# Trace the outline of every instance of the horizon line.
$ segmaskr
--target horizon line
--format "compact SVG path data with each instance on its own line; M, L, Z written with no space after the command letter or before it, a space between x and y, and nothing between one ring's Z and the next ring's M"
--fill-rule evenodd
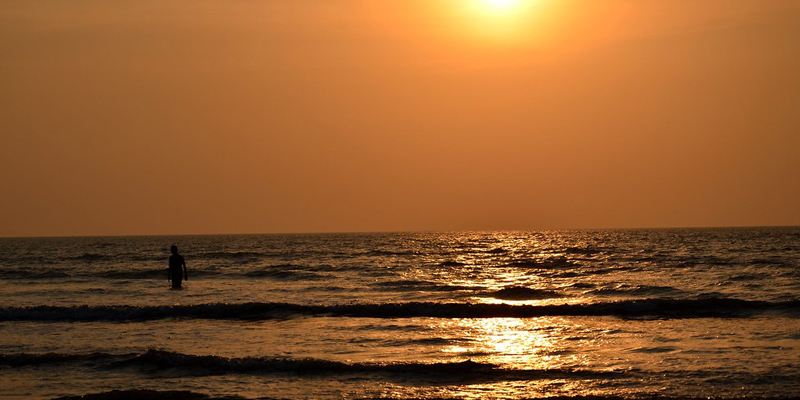
M414 230L358 231L304 231L270 232L202 233L173 233L139 234L78 235L46 235L36 236L32 235L12 236L0 236L0 239L6 239L87 238L110 238L143 237L214 236L285 235L329 235L390 234L413 233L461 233L494 232L547 232L570 231L612 231L635 230L676 230L731 229L785 228L800 228L800 225L722 225L718 226L662 226L640 227L597 227L593 228L517 229L480 229L448 230Z

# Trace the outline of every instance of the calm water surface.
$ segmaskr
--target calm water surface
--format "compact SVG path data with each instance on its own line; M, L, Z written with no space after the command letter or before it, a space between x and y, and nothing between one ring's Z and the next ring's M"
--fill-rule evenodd
M0 399L43 399L119 390L177 390L215 397L274 398L356 398L363 397L524 398L553 396L800 397L800 228L721 229L282 235L0 239ZM178 244L190 270L183 290L170 290L165 264L172 244Z

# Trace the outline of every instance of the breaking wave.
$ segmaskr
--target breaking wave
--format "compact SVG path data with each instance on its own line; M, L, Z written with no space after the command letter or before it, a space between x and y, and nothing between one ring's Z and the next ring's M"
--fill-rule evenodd
M256 374L342 375L382 374L390 377L419 378L459 381L478 381L613 378L630 372L600 371L567 368L551 369L506 369L493 364L472 361L429 363L405 362L346 362L309 358L265 357L249 357L233 358L210 355L194 355L162 350L151 349L143 353L133 354L110 354L106 353L72 354L49 353L45 354L0 354L0 364L17 368L25 367L62 366L82 367L102 370L123 369L142 369L151 374L155 371L169 371L171 376L181 371L191 375Z
M163 391L143 389L131 389L129 390L115 390L78 396L71 396L59 397L52 400L122 400L137 399L160 400L247 400L243 397L237 396L213 397L206 394L189 391ZM639 394L635 396L597 395L581 395L571 396L541 397L540 400L628 400L632 399L645 400L705 400L705 398L678 396L677 397L660 395ZM786 400L786 397L740 396L738 397L714 397L715 400ZM417 399L404 397L389 397L381 396L382 399ZM272 397L259 397L260 400L270 400Z
M406 303L333 305L303 305L284 303L242 303L236 304L220 303L193 305L151 306L55 306L9 307L0 308L0 321L73 321L77 322L96 321L131 322L176 318L181 319L252 320L286 319L295 316L316 316L370 318L401 318L424 317L447 318L529 318L547 316L608 316L624 318L648 318L659 319L682 318L728 318L747 317L764 313L784 313L796 317L800 312L800 301L769 302L726 298L700 298L696 299L649 299L583 304L529 305L412 302Z
M564 297L561 293L549 290L528 288L526 287L514 286L505 288L489 293L489 296L494 298L506 300L535 300Z
M233 400L245 399L238 396L226 396L222 398L215 397L211 397L205 394L188 391L161 391L142 389L133 389L129 390L115 390L99 393L95 393L77 396L69 396L59 397L52 400L120 400L137 399L160 400Z
M605 296L634 296L658 296L683 294L684 292L678 289L668 286L635 285L622 284L611 287L597 288L586 293L591 294Z

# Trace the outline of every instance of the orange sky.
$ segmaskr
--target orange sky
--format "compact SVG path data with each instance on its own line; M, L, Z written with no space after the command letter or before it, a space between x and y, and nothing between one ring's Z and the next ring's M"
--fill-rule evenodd
M0 236L508 229L694 226L800 225L800 2L793 0L522 0L498 9L481 0L0 0Z

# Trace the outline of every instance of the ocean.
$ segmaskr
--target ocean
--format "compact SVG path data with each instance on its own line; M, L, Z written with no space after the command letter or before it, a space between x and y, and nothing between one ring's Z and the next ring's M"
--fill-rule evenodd
M751 228L340 234L235 235L0 239L0 399L109 398L239 399L440 398L478 399L567 398L737 398L750 397L783 398L800 396L800 227ZM167 282L167 258L172 244L177 245L188 266L188 279L178 291Z

